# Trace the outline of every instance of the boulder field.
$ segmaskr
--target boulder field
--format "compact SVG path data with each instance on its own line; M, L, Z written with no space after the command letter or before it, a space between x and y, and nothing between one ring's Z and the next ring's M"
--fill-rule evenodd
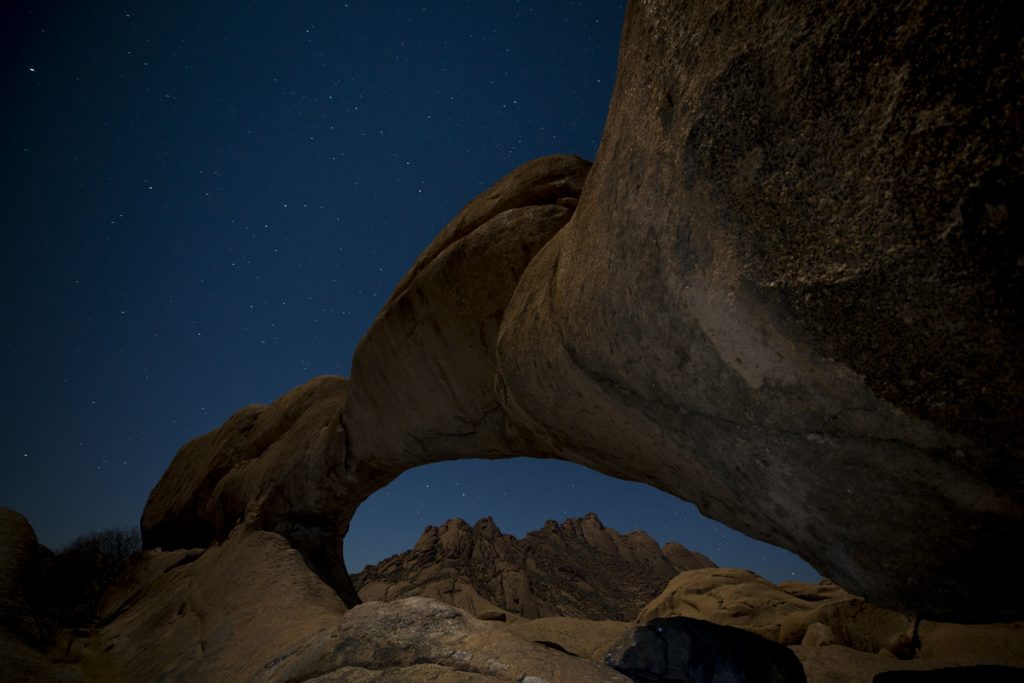
M339 554L344 533L358 504L406 469L440 460L528 455L565 459L672 493L739 531L796 552L836 583L876 604L933 619L978 622L1022 619L1024 590L1010 560L1024 529L1024 367L1022 211L1022 39L1011 3L847 2L687 2L634 0L626 11L618 74L602 142L594 166L572 155L547 157L523 164L467 205L424 252L395 290L356 351L351 380L318 377L268 406L246 407L218 430L183 447L149 498L141 524L147 548L205 547L244 533L273 532L285 538L350 607L359 602Z

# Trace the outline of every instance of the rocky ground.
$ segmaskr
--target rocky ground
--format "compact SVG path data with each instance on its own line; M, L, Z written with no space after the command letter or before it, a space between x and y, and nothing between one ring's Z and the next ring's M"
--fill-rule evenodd
M486 603L465 605L475 612L440 601L464 601L464 591L437 592L437 569L444 571L447 585L468 586L479 576L470 538L490 549L504 538L511 549L529 540L544 546L565 533L582 566L592 566L612 548L637 563L636 547L649 548L646 537L605 529L593 515L547 527L522 540L500 534L487 519L473 528L460 521L427 530L419 548L384 561L371 573L380 586L402 586L392 601L369 601L350 610L309 568L283 537L270 532L238 534L207 550L147 551L126 580L108 592L91 628L63 631L47 650L28 644L23 626L32 613L20 587L37 546L30 525L14 511L0 513L3 602L0 660L6 681L281 681L304 680L331 681L628 681L687 680L698 668L736 676L735 680L864 683L881 672L929 670L981 664L1024 667L1024 623L963 626L922 621L913 645L914 618L867 603L829 582L773 584L746 570L707 567L681 571L629 620L552 616L529 619ZM501 572L525 571L530 554L506 551ZM461 541L447 546L469 551L450 554L436 552L447 530ZM642 558L659 566L668 559L660 549ZM579 609L579 596L568 591L568 610ZM402 577L401 583L386 583L381 577ZM611 582L615 575L607 569L602 577Z

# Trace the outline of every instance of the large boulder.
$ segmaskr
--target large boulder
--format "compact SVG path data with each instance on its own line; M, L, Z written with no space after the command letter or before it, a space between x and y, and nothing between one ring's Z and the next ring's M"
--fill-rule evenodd
M13 510L0 506L0 628L7 628L20 631L23 627L24 618L28 600L29 581L39 553L39 545L33 528L25 517Z
M287 518L331 517L336 505L337 465L345 459L338 415L346 397L346 380L336 377L318 377L285 394L270 405L251 405L237 412L218 429L184 445L150 494L140 521L145 548L205 547L215 541L223 541L238 524L246 521L263 528Z
M927 672L935 670L942 670L957 666L955 661L929 659L897 660L891 656L867 653L837 645L826 645L822 646L794 646L790 648L801 661L808 681L826 683L867 683L875 680L876 675L893 672ZM959 680L974 682L988 681L993 680L985 677L968 678ZM919 679L923 683L931 679L926 676Z
M823 606L851 600L852 596L827 583L820 585L789 583L784 587L778 586L747 570L728 568L707 568L684 572L673 578L659 595L652 600L638 613L638 623L646 623L653 619L680 616L704 620L723 625L747 630L787 645L800 642L808 625L820 620L816 616ZM789 626L794 617L802 620L802 628Z
M689 570L674 578L638 615L637 622L643 624L657 618L688 617L749 631L788 646L795 646L799 657L812 668L823 666L822 657L812 651L816 647L826 647L828 653L837 653L837 670L862 671L864 665L876 672L885 670L894 655L932 668L955 665L992 664L1024 667L1024 623L973 624L969 625L923 621L916 625L918 638L914 637L915 619L895 611L870 604L827 581L814 584L791 581L776 585L747 570L720 568ZM847 650L886 655L890 661L881 661L846 654ZM808 668L808 679L816 679Z
M687 571L674 578L637 616L638 623L646 623L653 619L680 616L704 620L749 631L785 645L836 644L873 654L883 650L897 651L908 658L914 654L908 647L900 648L896 643L910 642L914 619L898 612L873 605L840 589L830 582L815 584L788 582L778 586L749 571L737 569L715 568ZM933 650L935 657L957 662L949 648L938 647ZM1010 633L1007 626L974 627L992 635Z
M275 672L284 664L311 677L320 664L318 649L331 641L328 630L347 610L341 600L307 568L302 558L283 537L271 532L239 530L222 543L204 551L147 551L139 567L134 584L113 594L100 615L106 624L92 653L82 661L87 670L106 671L105 680L188 681L211 680L263 681L282 680Z
M360 343L353 358L351 398L345 417L350 449L364 457L379 458L402 469L432 461L457 457L506 457L517 452L539 454L536 444L509 423L494 392L497 340L506 306L525 268L539 249L571 218L591 163L574 156L554 155L522 164L469 203L434 239L399 284Z
M362 680L348 677L361 672L390 671L387 680L402 681L434 680L438 670L461 674L457 681L536 683L626 683L629 679L598 663L537 644L526 642L508 632L503 624L476 620L455 607L424 598L408 598L391 603L369 602L354 608L344 616L335 638L333 654L346 667L324 680L339 681Z
M788 648L747 631L684 617L660 618L626 632L610 646L604 660L607 664L639 681L651 681L689 683L804 683L806 679L801 662Z
M791 549L844 587L881 605L940 618L981 621L1020 618L1024 586L1010 569L1011 540L1024 533L1024 365L1022 211L1024 151L1019 121L1024 53L1013 3L740 2L730 3L651 0L628 5L617 80L600 150L573 218L530 262L507 308L498 341L498 394L511 420L549 451L609 474L646 482L696 503L704 513L754 537Z

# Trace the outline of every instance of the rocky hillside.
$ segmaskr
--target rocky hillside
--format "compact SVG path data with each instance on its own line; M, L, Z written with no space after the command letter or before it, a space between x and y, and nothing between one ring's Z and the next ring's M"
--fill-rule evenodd
M436 598L477 614L496 609L525 617L568 616L592 619L630 620L681 571L715 566L708 558L673 542L661 547L642 530L623 534L604 526L594 513L581 518L570 518L561 523L549 520L542 529L528 533L522 540L501 532L489 516L471 526L461 519L450 520L439 527L427 527L413 549L369 567L352 578L363 600L391 600L413 596Z

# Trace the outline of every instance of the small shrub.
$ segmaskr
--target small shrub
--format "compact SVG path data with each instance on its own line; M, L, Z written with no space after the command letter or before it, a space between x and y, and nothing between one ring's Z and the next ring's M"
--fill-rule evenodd
M94 622L99 604L105 592L123 578L141 552L141 539L136 529L110 529L82 536L57 553L39 558L29 597L36 620L36 639L43 648L51 642L58 629L90 626Z

